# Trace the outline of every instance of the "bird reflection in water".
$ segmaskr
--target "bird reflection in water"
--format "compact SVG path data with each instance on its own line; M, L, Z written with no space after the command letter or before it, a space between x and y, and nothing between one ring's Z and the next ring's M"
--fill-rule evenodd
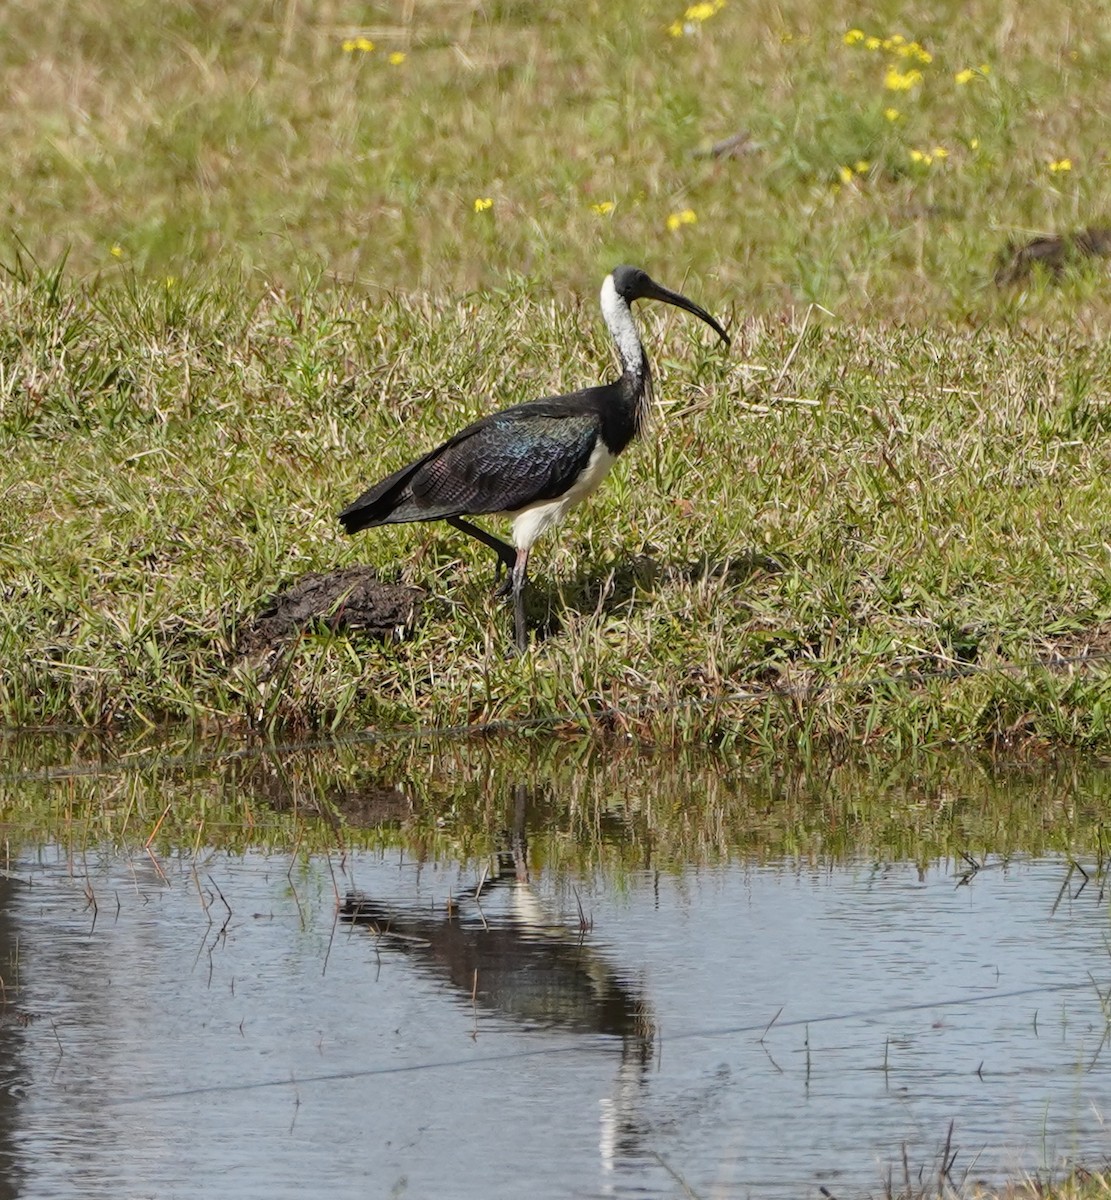
M523 788L517 789L516 822L507 848L498 855L497 866L476 888L437 908L380 900L360 892L349 893L341 909L341 919L366 926L376 934L380 951L399 950L421 971L449 984L459 997L484 1010L517 1021L534 1030L566 1031L621 1039L621 1061L613 1095L603 1099L600 1144L604 1167L609 1169L638 1143L642 1132L635 1111L653 1056L655 1026L643 987L620 971L607 955L591 943L589 923L581 917L573 926L550 919L529 882Z

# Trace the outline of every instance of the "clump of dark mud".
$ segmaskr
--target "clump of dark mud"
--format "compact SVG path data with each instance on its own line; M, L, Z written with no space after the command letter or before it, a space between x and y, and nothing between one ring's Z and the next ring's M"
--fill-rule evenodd
M372 568L357 566L326 573L310 573L271 599L257 616L240 630L236 648L239 655L252 655L278 645L307 630L326 629L335 632L352 632L386 641L402 640L412 632L425 594L420 588L381 582Z
M1055 280L1060 279L1067 268L1090 258L1111 258L1111 227L1092 226L1076 233L1040 237L1024 244L1008 243L1000 254L994 278L997 286L1004 286L1027 279L1035 268L1042 268Z

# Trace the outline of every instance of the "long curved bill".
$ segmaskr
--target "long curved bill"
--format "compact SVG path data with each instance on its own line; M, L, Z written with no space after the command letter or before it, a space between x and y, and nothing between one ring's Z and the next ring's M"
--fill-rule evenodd
M641 297L661 301L682 309L698 317L712 328L728 346L730 339L718 321L703 308L681 294L664 287L646 276L642 285Z

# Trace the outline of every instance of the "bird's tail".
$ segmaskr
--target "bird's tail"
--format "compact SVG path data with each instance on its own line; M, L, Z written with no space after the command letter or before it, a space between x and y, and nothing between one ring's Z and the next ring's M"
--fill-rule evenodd
M364 529L396 521L398 517L395 510L412 496L407 486L414 471L422 464L418 462L408 465L389 477L370 488L337 515L347 534L353 534Z

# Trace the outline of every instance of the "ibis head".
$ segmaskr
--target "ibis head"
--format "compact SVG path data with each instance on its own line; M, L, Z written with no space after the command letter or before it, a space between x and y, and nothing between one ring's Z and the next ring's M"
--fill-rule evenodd
M681 294L657 283L642 269L627 265L621 265L612 270L611 277L615 293L627 303L642 299L651 299L664 302L689 312L698 317L712 328L727 345L730 339L725 331L715 318L700 306Z

